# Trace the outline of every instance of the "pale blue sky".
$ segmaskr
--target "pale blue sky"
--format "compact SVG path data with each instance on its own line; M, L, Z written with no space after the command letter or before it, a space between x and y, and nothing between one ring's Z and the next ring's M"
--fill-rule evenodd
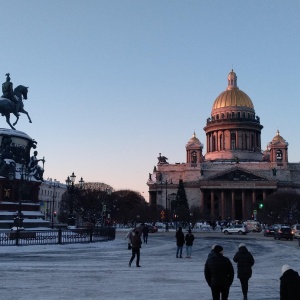
M300 162L299 124L300 68L299 58L300 48L300 1L190 1L186 0L118 1L86 1L70 0L34 1L30 0L6 1L0 0L1 49L0 80L5 81L5 73L9 72L15 87L20 84L29 86L29 92L25 107L34 122L28 123L26 116L22 115L17 128L38 141L39 157L45 156L45 176L63 181L74 171L78 179L82 176L85 181L100 181L111 185L115 189L128 188L141 192L146 198L148 173L152 171L160 152L172 163L185 161L185 146L195 130L206 151L204 127L215 99L227 87L227 74L233 67L238 77L238 85L253 101L256 113L261 119L263 149L275 135L277 128L289 144L289 162ZM8 128L3 117L0 121L0 127Z

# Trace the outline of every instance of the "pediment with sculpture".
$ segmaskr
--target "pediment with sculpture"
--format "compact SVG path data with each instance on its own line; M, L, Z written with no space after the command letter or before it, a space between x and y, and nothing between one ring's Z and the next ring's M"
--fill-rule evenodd
M212 181L234 181L232 182L241 181L269 181L269 179L258 175L240 168L233 168L235 169L228 170L211 177L207 180Z

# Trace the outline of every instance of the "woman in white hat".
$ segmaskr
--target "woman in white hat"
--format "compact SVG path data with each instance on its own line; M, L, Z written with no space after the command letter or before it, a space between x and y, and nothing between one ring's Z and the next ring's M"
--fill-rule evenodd
M286 264L282 266L282 275L280 278L280 300L299 300L300 298L300 277L298 273L299 272L294 271L288 264Z

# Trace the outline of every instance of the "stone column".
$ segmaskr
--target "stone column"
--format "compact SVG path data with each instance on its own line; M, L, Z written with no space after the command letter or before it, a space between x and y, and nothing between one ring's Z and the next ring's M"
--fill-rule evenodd
M215 217L215 207L214 196L214 192L215 191L211 190L211 216L213 220Z
M252 204L254 205L256 201L256 194L255 190L252 190Z
M266 197L266 191L264 189L263 194L263 201L265 201Z
M231 219L234 220L235 220L235 191L233 190L231 194Z
M223 221L225 218L225 203L224 194L224 190L222 190L221 193L221 217Z
M245 196L245 192L246 191L242 190L242 218L245 219L246 219L246 209Z
M204 192L202 189L200 192L200 210L202 214L204 211Z

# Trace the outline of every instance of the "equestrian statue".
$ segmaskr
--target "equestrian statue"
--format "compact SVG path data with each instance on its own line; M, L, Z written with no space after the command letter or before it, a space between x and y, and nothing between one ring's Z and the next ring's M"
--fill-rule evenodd
M0 98L0 111L1 115L6 117L6 121L12 129L16 130L14 127L17 123L20 115L19 112L26 114L30 123L32 123L31 119L27 111L24 109L23 98L26 100L27 99L28 87L20 85L13 89L13 85L10 81L10 74L8 73L4 75L6 75L6 81L2 85L2 90L3 94ZM13 113L17 118L13 125L10 122L10 114Z

